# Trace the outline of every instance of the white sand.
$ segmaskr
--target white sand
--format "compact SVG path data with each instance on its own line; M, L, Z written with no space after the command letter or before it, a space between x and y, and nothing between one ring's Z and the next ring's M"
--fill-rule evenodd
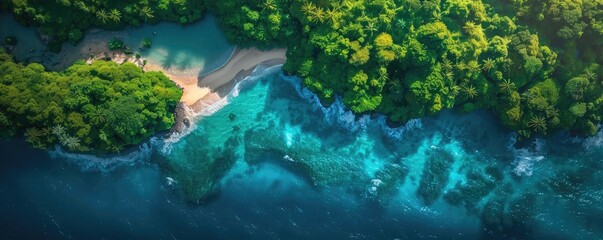
M176 76L167 71L160 66L149 64L144 67L145 71L163 71L170 79L183 88L183 95L180 101L189 106L197 105L193 108L197 111L217 101L222 97L217 94L218 88L227 84L234 80L237 75L243 71L248 71L260 64L272 60L286 60L286 49L276 49L268 51L261 51L254 48L238 50L228 63L221 68L203 77L195 76Z
M283 63L286 59L286 49L276 49L268 51L261 51L254 48L248 49L238 49L227 63L219 69L203 77L198 76L200 69L187 69L186 72L180 72L170 69L166 69L162 66L149 63L144 68L145 71L160 71L173 81L183 89L183 95L181 101L196 111L199 111L208 106L220 100L223 96L224 88L219 94L218 89L234 80L237 75L242 72L251 70L261 63L273 60L281 60L276 62ZM136 59L132 56L127 56L119 51L110 51L107 46L107 42L113 38L125 38L126 34L124 31L106 31L94 29L87 33L85 37L76 47L69 44L64 44L61 53L57 54L44 54L39 61L53 70L61 70L66 68L78 59L87 59L88 62L105 57L110 57L114 61L120 64L126 61L133 62L142 67L142 59Z

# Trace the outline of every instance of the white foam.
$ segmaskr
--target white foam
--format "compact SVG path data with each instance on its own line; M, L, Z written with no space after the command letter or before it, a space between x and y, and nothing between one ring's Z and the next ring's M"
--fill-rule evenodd
M288 155L286 155L282 158L285 160L291 162L295 162L295 160Z
M281 78L286 80L293 86L300 97L306 100L311 104L314 111L320 111L324 114L325 118L328 123L343 127L352 132L356 132L361 130L365 130L372 121L368 115L363 115L359 117L345 106L343 102L339 96L336 97L334 102L328 107L324 106L317 95L303 85L301 79L298 77L281 74ZM412 119L403 126L395 128L387 127L387 117L381 114L376 119L377 123L386 134L391 137L400 140L406 133L423 127L422 123L420 119Z
M420 129L424 128L423 127L422 121L419 119L412 119L408 121L405 125L395 128L392 128L387 125L387 119L385 116L381 116L378 118L378 122L383 132L390 137L395 139L400 140L404 138L405 134Z
M142 144L141 144L136 151L130 152L125 154L113 156L103 157L88 154L70 153L64 151L61 147L57 145L54 150L49 151L50 156L54 159L59 158L64 159L81 167L81 170L87 172L109 172L123 166L132 166L149 160L153 151L153 146L151 142Z
M602 150L603 148L603 127L602 125L598 125L598 127L599 131L593 136L585 138L576 138L572 139L573 144L574 143L579 143L583 146L585 150L591 152L597 150Z
M545 151L546 142L542 139L537 138L532 142L531 146L518 149L514 146L517 141L517 136L515 133L511 135L507 148L507 149L513 153L514 157L513 165L515 166L513 172L518 176L532 176L535 164L540 161L545 159L543 154Z
M181 133L173 132L168 135L161 143L154 143L159 146L157 148L162 155L169 155L173 149L173 145L192 132L197 128L196 122L200 121L204 117L212 115L230 103L232 99L238 96L242 88L246 84L250 84L267 75L273 74L277 71L280 71L282 64L269 67L259 65L254 69L250 75L240 80L236 79L233 87L229 93L224 97L200 111L195 113L192 109L185 107L187 114L191 119L191 125Z
M273 74L280 70L283 64L269 67L266 67L262 65L258 65L252 72L249 76L247 76L241 80L235 79L235 84L228 94L224 97L218 101L207 107L194 115L198 119L194 119L198 121L200 117L209 116L213 114L218 111L231 102L233 98L237 97L239 95L240 91L246 84L250 84L255 82L265 76Z

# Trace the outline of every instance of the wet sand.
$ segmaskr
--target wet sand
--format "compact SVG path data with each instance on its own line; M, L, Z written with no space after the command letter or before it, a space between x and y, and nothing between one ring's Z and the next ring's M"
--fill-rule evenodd
M234 81L237 77L241 79L249 75L254 68L261 64L268 66L272 66L285 63L286 57L286 49L276 49L268 51L261 51L254 48L248 49L240 49L234 54L227 64L205 76L179 75L174 75L159 65L148 64L144 67L145 71L162 71L173 81L183 89L183 95L181 101L193 109L197 112L210 105L218 101L228 93L234 84Z

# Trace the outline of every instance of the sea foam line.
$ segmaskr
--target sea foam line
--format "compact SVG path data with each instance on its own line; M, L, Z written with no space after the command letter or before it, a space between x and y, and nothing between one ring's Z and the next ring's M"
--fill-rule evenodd
M191 108L186 107L187 115L191 117L191 122L190 126L180 133L174 132L170 133L162 142L157 145L158 152L164 155L169 155L173 149L173 145L182 140L182 138L188 135L197 129L198 125L196 123L205 117L212 115L230 103L234 98L238 96L242 88L254 83L258 80L265 76L273 74L280 70L283 64L267 67L261 64L256 66L250 75L240 80L236 79L232 80L236 83L226 96L220 99L198 112L194 112Z
M55 159L59 158L64 159L79 166L83 172L109 172L123 166L133 166L144 162L148 162L153 152L154 145L153 143L158 140L155 136L147 142L142 144L134 151L119 155L103 157L89 154L73 153L65 152L61 147L57 145L54 150L50 150L49 154L51 158Z
M378 114L376 120L371 118L366 114L359 117L345 106L340 96L336 97L334 102L330 106L325 107L318 96L302 84L301 78L294 76L285 76L282 72L280 77L290 83L294 88L298 94L298 96L310 103L314 111L321 111L324 115L327 123L345 128L351 132L357 132L362 130L366 130L369 124L374 123L378 124L382 131L388 136L397 140L401 140L405 134L413 130L422 128L423 126L420 119L410 119L405 125L394 128L387 126L387 117L382 114Z
M603 150L603 125L599 124L597 126L599 130L594 136L584 138L580 138L576 137L571 139L571 142L577 144L581 144L586 151L591 152L597 150Z
M513 133L510 137L507 147L508 150L513 153L514 158L513 163L514 167L513 172L518 176L530 176L533 174L534 164L546 158L544 155L546 145L546 141L537 137L532 143L531 146L517 149L515 145L517 141L517 134Z

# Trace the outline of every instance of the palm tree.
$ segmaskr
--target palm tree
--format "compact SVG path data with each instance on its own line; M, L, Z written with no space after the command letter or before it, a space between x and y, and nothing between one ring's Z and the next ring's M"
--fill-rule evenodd
M403 28L405 27L407 23L403 19L398 19L400 20L397 20L395 25L397 25L395 26L399 28Z
M470 21L466 22L463 28L464 29L466 33L470 34L474 33L477 28L478 28L476 24L474 22Z
M109 147L109 150L116 153L120 153L120 151L124 149L124 145L120 144L114 144Z
M548 106L546 110L547 117L549 118L553 118L558 117L560 116L559 109L558 109L553 106Z
M533 116L528 123L528 126L536 131L538 131L545 132L547 128L546 125L546 121L544 117L539 117Z
M443 14L441 11L432 11L431 13L432 19L436 20L440 20Z
M103 141L104 142L108 142L108 137L106 133L102 130L101 130L99 134L99 139Z
M490 58L486 58L488 59L484 60L482 66L483 70L488 71L489 71L495 67L495 61Z
M301 12L305 14L303 15L309 16L311 12L314 12L316 8L316 6L311 2L306 2L301 8Z
M530 91L525 91L527 92L522 93L520 97L520 100L525 102L529 101L534 98L534 94Z
M584 75L588 80L593 81L597 79L597 75L593 71L587 70L584 73Z
M105 112L100 108L96 108L94 111L89 114L89 116L90 122L96 125L102 124L106 122Z
M277 9L277 5L275 0L266 0L262 5L263 10L268 10L273 11Z
M384 82L384 83L389 81L389 77L387 71L387 69L383 67L382 66L379 70L379 76L377 80L380 82Z
M112 9L109 15L109 18L115 22L119 22L121 19L121 13L120 11L116 9Z
M481 69L481 67L479 63L477 61L473 60L471 62L470 60L468 64L467 65L467 69L472 73L479 73Z
M24 134L27 139L25 140L30 143L35 144L39 143L41 139L40 138L44 135L42 131L39 129L35 127L30 128L26 129L25 134Z
M106 23L107 20L109 20L109 14L107 14L105 10L101 9L100 10L96 12L96 14L97 18L98 18L104 23Z
M52 128L52 133L56 136L63 139L66 134L66 130L63 126L59 125L57 125Z
M346 9L347 10L352 10L354 8L354 4L358 4L354 1L343 1L343 5Z
M477 96L478 94L475 87L471 85L468 87L464 87L463 90L467 96L468 97L471 99Z
M339 20L341 16L341 13L338 11L334 9L327 9L325 12L325 16L327 20L328 21L332 24L335 25Z
M444 77L449 80L453 80L454 78L454 72L450 71L446 71L444 74Z
M310 21L314 22L318 22L323 23L325 20L325 13L323 9L319 7L318 7L312 12L310 12L310 16L309 17Z
M73 150L80 146L80 141L78 138L70 136L69 136L65 138L64 138L62 142L63 146L65 146L71 150Z
M466 69L467 69L467 64L465 64L465 63L461 61L462 62L457 62L455 65L455 66L458 70L462 71Z
M146 6L141 9L141 13L142 15L145 19L150 19L154 18L154 13L152 9L150 7Z
M500 93L508 93L514 90L515 90L515 84L508 79L505 79L498 85Z
M461 89L458 85L454 85L450 87L450 92L453 96L457 97L461 90Z
M446 58L445 57L442 61L442 66L445 70L450 71L452 71L454 66L452 62Z
M373 21L369 21L367 24L367 25L364 30L370 32L370 36L372 36L374 32L378 30L376 27L374 22Z

